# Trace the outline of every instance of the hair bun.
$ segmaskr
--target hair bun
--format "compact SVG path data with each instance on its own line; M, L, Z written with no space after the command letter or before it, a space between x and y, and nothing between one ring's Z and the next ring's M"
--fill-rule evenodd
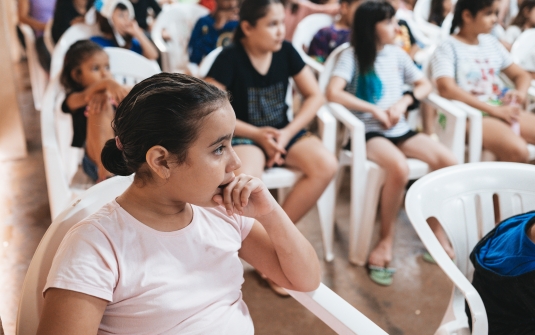
M115 138L107 141L102 151L101 156L101 160L106 170L116 175L126 176L130 175L135 172L128 167L122 151L117 147Z

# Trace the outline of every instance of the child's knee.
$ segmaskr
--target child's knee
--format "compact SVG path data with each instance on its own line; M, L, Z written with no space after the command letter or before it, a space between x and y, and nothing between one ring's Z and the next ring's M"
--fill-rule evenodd
M504 160L511 162L527 163L529 159L529 152L526 144L522 142L521 142L509 147L508 149Z
M334 155L329 154L316 161L311 168L309 175L312 177L330 181L335 175L339 167L338 162Z
M406 160L402 160L404 161L399 161L392 164L386 167L387 177L397 184L404 185L408 183L410 170Z

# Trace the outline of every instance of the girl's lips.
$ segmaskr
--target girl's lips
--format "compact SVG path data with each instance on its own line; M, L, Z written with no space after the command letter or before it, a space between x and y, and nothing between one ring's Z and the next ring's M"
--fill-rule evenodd
M217 187L220 189L223 189L231 183L235 178L234 175L228 182L225 182Z

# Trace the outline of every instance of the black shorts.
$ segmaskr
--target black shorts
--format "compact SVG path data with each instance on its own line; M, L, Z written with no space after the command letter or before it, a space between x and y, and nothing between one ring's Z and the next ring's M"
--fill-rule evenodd
M366 133L365 138L366 142L367 142L371 139L377 137L382 137L387 139L391 141L394 145L398 145L402 143L408 139L418 134L418 133L412 130L410 130L405 134L400 136L394 137L387 137L384 135L378 132L370 132ZM351 141L350 139L348 143L344 148L346 150L350 150L351 148Z

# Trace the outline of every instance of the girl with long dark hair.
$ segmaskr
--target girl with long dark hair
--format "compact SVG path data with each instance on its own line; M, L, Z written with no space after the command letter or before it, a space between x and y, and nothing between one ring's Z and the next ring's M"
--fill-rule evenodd
M424 134L419 134L411 130L404 116L405 112L419 100L424 99L431 91L431 85L407 54L400 48L393 45L398 27L394 9L388 2L380 1L362 3L354 17L351 42L352 47L344 51L340 56L327 89L327 98L331 101L340 103L350 110L365 124L367 157L384 169L386 177L380 197L381 232L379 240L371 252L368 261L371 280L382 285L391 285L393 277L393 271L389 266L392 260L392 253L395 223L409 176L407 158L416 158L426 162L434 170L455 164L453 154L444 146ZM448 241L438 222L434 221L431 225L437 236L453 258L453 253ZM403 92L403 84L413 85L413 91Z

